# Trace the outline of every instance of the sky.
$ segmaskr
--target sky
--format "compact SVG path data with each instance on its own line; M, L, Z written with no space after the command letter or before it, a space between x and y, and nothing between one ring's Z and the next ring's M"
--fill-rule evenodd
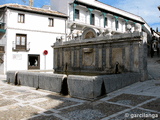
M16 3L24 5L29 5L29 0L0 0L0 5L10 3ZM44 5L50 5L50 0L34 0L34 7L39 7L40 8Z
M126 11L141 16L150 26L151 27L156 30L157 26L160 32L160 12L157 7L160 5L160 0L98 0L101 2L108 4L112 6ZM24 5L28 5L29 4L28 0L0 0L0 5L8 3L16 3ZM44 5L50 5L50 0L34 0L34 7L42 7Z

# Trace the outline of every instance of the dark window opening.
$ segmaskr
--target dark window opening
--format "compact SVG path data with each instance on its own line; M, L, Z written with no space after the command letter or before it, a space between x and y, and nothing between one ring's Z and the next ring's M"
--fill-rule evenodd
M79 10L77 9L75 9L75 19L79 19L80 18L79 15Z
M18 14L18 22L20 23L24 23L25 21L25 15L23 14Z
M54 19L52 18L48 18L49 22L49 27L53 27L54 25Z
M28 69L40 69L40 55L28 55Z
M106 16L104 19L104 27L108 26L108 20Z
M116 30L119 28L119 24L118 20L115 20L115 24Z
M91 25L95 25L95 15L93 14L91 14L91 19L90 23Z

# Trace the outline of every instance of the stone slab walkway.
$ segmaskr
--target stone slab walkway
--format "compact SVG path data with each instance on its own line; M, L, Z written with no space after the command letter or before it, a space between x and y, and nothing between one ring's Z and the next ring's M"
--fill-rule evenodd
M132 85L111 93L105 97L95 101L90 101L73 98L66 96L61 96L55 93L49 91L41 90L37 90L34 88L23 86L16 86L11 84L7 84L4 76L0 76L0 120L145 120L160 120L160 82L159 71L155 72L149 72L150 76L150 80L143 82L139 82ZM150 59L149 64L150 70L154 68L155 71L160 69L159 68L158 63L153 63L155 61ZM158 64L156 68L154 64ZM154 76L155 73L158 76Z

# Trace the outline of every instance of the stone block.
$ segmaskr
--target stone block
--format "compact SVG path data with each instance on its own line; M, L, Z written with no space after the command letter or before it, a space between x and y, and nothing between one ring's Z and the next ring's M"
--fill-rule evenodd
M131 63L130 58L130 47L126 46L128 47L125 47L125 69L127 69L127 71L130 71L130 61Z
M19 72L18 75L17 80L18 78L18 84L21 85L32 87L38 88L39 84L38 86L38 78L39 80L38 76L39 78L38 73L34 72Z
M122 37L122 35L114 35L110 37L113 37L111 38L116 40L118 39L121 39Z
M28 80L29 82L28 76L28 72L26 72L20 71L18 74L17 80L18 78L18 84L21 85L28 86L29 85ZM33 87L33 83L30 83L30 87ZM32 84L32 85L31 86L31 84Z
M92 99L96 98L101 95L102 80L101 77L91 76L85 76L73 75L69 75L68 78L68 84L69 92L72 97L82 98L85 99L83 98L88 99Z
M142 33L138 31L134 31L132 35L134 37L138 37L142 36Z
M138 73L139 67L139 63L140 65L139 58L139 54L140 50L139 52L139 47L140 46L136 45L133 47L134 51L134 71L137 71Z
M10 83L15 84L16 82L17 73L19 72L15 71L7 71L6 73L7 77L6 80L7 78L7 83Z
M123 49L121 48L112 48L112 64L114 65L118 62L121 66L123 62L121 61L123 61L122 57L122 53Z
M35 72L31 72L29 73L28 74L28 81L29 79L28 84L30 86L33 86L35 88L39 88L39 73ZM32 85L32 84L33 84L34 85Z
M104 84L105 82L106 93L109 93L122 88L132 84L141 80L141 75L138 73L123 73L123 74L107 75L106 74L103 78Z
M39 88L41 89L48 90L54 92L60 93L61 91L62 81L63 83L64 78L68 77L67 76L63 74L51 74L43 73L39 73Z
M130 33L126 33L122 35L123 40L124 39L128 38L132 38L132 35L134 34Z

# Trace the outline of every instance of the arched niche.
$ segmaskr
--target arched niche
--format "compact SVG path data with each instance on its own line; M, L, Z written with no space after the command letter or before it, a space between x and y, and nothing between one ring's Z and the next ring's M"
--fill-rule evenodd
M83 39L87 39L96 38L97 36L98 30L91 28L86 28L82 31L84 31L82 37L83 35Z

